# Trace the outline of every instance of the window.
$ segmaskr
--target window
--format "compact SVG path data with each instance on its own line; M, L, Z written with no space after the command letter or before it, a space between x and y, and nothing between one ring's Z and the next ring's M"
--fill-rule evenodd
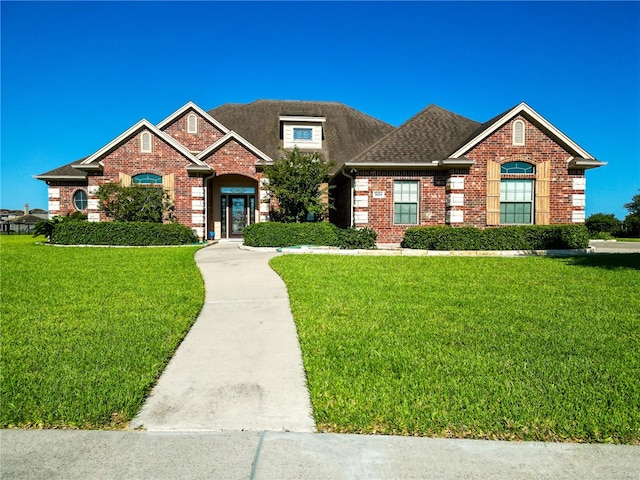
M502 179L500 187L500 224L532 224L533 200L533 180L506 180Z
M132 181L134 184L145 185L149 185L162 184L162 177L159 175L148 173L144 174L140 174L132 177Z
M73 202L74 206L78 211L82 211L86 209L88 204L88 200L87 193L82 190L77 190L73 195Z
M190 133L197 133L197 129L198 125L197 116L193 113L188 115L187 120L187 132Z
M394 181L394 224L417 224L418 206L418 181Z
M512 132L512 145L525 145L525 137L524 122L521 120L517 120L513 123Z
M296 140L311 141L312 139L312 129L310 128L294 128L293 131L293 139Z
M502 165L500 170L502 174L531 174L535 173L533 165L525 162L515 161L517 162L512 162L506 163Z
M141 134L140 141L140 149L142 153L150 153L152 150L151 135L150 133L145 131Z

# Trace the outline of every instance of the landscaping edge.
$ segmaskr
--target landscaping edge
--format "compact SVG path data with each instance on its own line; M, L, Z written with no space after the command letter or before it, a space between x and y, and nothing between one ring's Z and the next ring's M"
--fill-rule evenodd
M478 257L516 257L539 256L559 257L580 256L594 253L595 249L591 247L584 249L538 250L508 250L504 251L476 250L422 250L397 247L381 247L374 249L355 249L351 250L334 247L305 245L288 247L253 247L240 244L239 248L250 251L263 251L290 254L326 254L349 255L378 256L455 256Z

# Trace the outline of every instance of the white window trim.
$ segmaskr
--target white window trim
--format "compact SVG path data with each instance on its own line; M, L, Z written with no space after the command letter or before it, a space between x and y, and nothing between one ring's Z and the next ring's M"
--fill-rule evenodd
M198 132L198 120L197 116L193 113L190 113L187 117L187 133L193 134L197 134ZM194 124L192 129L191 127L191 121L192 117L194 120Z
M140 152L143 153L151 153L152 151L152 138L151 133L147 131L143 131L141 134L140 139ZM145 136L148 136L149 140L148 148L145 148Z
M518 146L524 146L525 144L525 126L524 121L520 120L517 120L513 122L512 129L512 144ZM516 128L517 124L521 126L521 139L518 140L516 136Z
M420 200L421 184L419 180L393 180L393 192L392 213L393 225L419 225L420 213ZM417 197L415 202L404 202L396 201L395 188L396 182L404 182L408 183L411 182L417 184ZM416 214L415 223L395 223L396 204L405 204L408 203L416 203Z

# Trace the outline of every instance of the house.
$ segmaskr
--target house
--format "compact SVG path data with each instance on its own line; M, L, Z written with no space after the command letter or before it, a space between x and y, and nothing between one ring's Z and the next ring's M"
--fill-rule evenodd
M34 177L48 183L49 209L51 216L77 210L87 213L90 222L107 220L98 208L97 189L107 181L166 188L175 203L176 220L193 228L200 238L214 234L216 238L240 238L245 225L269 220L264 168L282 155L282 149L297 147L304 151L316 151L336 163L329 181L334 208L329 219L340 226L370 227L377 231L379 243L400 243L406 228L415 225L472 225L480 227L508 224L547 224L584 222L585 170L603 165L526 104L519 105L482 124L432 105L397 128L337 102L273 101L261 100L246 104L226 104L207 112L190 102L156 125L143 119L91 155Z

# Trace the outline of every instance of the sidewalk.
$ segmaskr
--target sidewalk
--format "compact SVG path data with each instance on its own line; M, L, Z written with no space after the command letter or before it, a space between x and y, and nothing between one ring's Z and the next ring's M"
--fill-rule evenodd
M266 264L275 252L239 250L237 243L223 243L200 250L195 257L204 277L207 298L201 314L162 375L156 387L131 425L140 431L8 430L0 430L0 479L10 479L382 479L640 479L640 446L438 439L409 437L350 435L314 433L299 346L284 283Z

